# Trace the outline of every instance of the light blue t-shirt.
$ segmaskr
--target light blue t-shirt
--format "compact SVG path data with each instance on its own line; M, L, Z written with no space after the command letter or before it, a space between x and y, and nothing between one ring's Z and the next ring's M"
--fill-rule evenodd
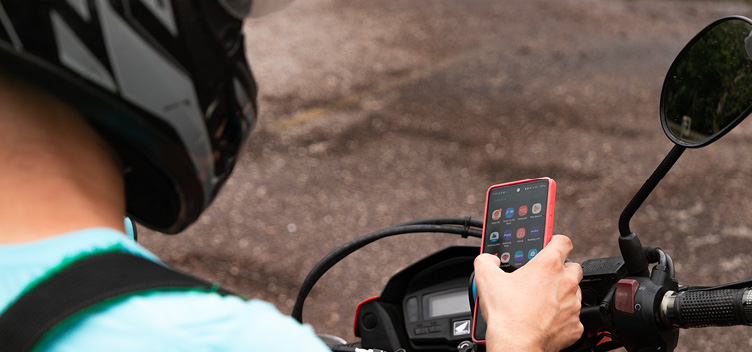
M87 351L275 351L279 350L300 351L330 351L315 335L309 325L302 326L293 319L279 313L271 304L257 300L246 301L234 296L224 297L215 293L190 291L186 292L155 292L131 296L69 322L42 341L49 342L34 351L76 352ZM111 229L97 228L72 233L29 243L0 246L0 312L4 310L27 286L61 263L82 254L118 248L157 261L155 256L119 232Z

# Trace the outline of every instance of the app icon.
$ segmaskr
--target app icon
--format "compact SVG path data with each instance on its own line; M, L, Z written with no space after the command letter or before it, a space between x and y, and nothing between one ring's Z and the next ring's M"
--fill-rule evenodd
M508 263L510 259L510 253L508 252L504 252L506 253L502 253L500 256L501 263Z
M499 238L499 233L497 232L492 232L489 237L490 242L493 243L498 242Z
M514 256L515 262L521 262L523 260L524 256L522 251L520 250L515 252L515 258Z
M526 232L525 228L518 228L516 232L516 237L517 239L521 239L525 237Z
M542 207L541 203L535 203L532 207L532 213L535 214L539 214L541 212L542 208Z
M492 220L499 220L501 217L502 210L501 209L497 209L492 212Z
M537 226L532 226L530 230L529 236L532 237L537 237L539 234L539 227Z
M520 207L518 211L519 216L523 216L527 215L528 211L528 207L525 205L524 205Z
M537 250L535 249L531 249L528 253L528 259L531 259L535 257L537 253Z
M512 237L512 231L510 230L508 230L503 233L503 240L506 241L511 241Z
M505 217L508 219L513 217L515 213L515 212L514 208L507 208L505 212Z

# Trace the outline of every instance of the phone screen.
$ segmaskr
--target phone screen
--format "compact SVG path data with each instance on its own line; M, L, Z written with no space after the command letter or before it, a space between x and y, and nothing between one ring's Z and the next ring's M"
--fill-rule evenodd
M511 272L522 266L530 260L543 248L546 225L546 219L549 190L549 180L544 179L529 182L497 187L489 190L486 219L485 217L483 252L497 255L501 261L501 268L506 271Z

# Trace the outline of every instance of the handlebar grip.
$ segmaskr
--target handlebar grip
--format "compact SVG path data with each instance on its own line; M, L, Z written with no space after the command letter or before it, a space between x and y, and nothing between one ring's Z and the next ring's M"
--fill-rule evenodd
M671 292L667 293L662 306L662 310L665 320L675 327L682 328L694 328L716 326L752 325L752 289L748 288L741 289L729 289L698 291L684 291L679 293Z

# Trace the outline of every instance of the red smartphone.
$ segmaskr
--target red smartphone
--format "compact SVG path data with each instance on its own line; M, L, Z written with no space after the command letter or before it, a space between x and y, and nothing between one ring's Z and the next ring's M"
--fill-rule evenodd
M552 237L556 184L554 180L547 177L517 181L491 186L488 190L486 196L481 253L493 253L501 259L501 270L511 272L522 266L530 260L549 243ZM476 294L475 301L472 337L474 342L484 344L486 325L478 309L478 298Z

